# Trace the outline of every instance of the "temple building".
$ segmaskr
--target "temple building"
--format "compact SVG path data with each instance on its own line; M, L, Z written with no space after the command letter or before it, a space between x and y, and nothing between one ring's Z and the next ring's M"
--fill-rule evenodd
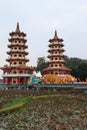
M33 67L30 67L25 64L30 61L29 60L29 59L26 58L26 57L28 54L29 53L25 50L29 47L26 44L27 40L25 39L26 35L25 33L20 31L19 23L17 23L17 26L15 31L10 33L9 32L10 38L8 39L10 43L8 46L9 50L7 53L9 57L5 60L9 63L9 65L5 65L2 67L1 68L3 71L3 84L11 84L9 85L16 84L16 85L19 84L17 85L21 84L24 85L22 84L27 84L29 82L30 78L30 77L33 73Z
M50 44L47 46L49 47L48 52L49 53L48 58L49 59L48 64L48 68L47 68L43 70L44 74L52 74L60 76L64 76L68 74L70 74L71 69L65 67L64 52L65 51L63 47L64 47L63 40L64 39L60 39L57 35L57 31L55 31L55 33L54 38L49 40Z

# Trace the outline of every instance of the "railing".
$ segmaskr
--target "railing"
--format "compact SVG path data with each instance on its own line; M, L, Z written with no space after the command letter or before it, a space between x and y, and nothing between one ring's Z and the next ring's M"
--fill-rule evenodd
M30 77L32 75L30 74L2 74L2 77L5 77L3 78L8 77Z
M37 84L33 86L35 87L34 88L42 89L51 90L73 90L71 91L80 90L84 91L82 90L87 90L87 84ZM14 85L6 84L0 84L0 89L11 89L9 88L14 89L15 88L19 89L23 88L26 89L30 89L28 87L30 86L27 84L12 84Z

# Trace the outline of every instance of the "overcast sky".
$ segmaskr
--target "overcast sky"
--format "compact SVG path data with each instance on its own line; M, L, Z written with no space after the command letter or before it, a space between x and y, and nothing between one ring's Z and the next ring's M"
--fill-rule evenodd
M20 30L26 33L27 34L26 39L28 40L26 44L28 45L28 47L29 55L27 56L30 60L31 61L27 64L30 66L35 66L37 62L37 58L39 57L43 57L43 56L47 57L48 53L47 53L49 41L48 43L48 40L54 37L54 33L57 29L58 37L64 39L64 49L66 50L64 54L69 56L70 57L76 57L80 58L87 59L87 0L0 0L0 66L2 66L8 63L6 63L6 59L8 56L5 52L9 50L7 47L8 43L9 44L8 40L9 36L9 32L15 31L17 22L19 22L20 26Z

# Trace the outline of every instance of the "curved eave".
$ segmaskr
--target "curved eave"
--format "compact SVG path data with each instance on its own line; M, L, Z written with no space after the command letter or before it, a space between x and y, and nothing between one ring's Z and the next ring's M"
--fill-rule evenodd
M8 48L16 47L20 46L18 47L24 47L25 49L29 47L28 46L24 44L25 45L21 45L20 43L18 44L12 44L8 45Z
M15 58L16 59L9 58L11 59L7 59L5 60L9 62L14 61L20 61L29 62L29 60L27 59Z
M49 49L48 52L52 52L57 51L64 52L66 50L62 49Z
M57 44L51 43L53 44L49 44L48 47L58 46L59 47L63 47L65 45L61 43L62 44L56 43Z
M11 51L7 52L8 55L15 54L23 54L28 55L30 53L26 52L16 51Z
M52 64L57 63L55 64L61 63L65 64L65 61L48 61L48 64Z
M9 36L20 35L25 37L26 35L26 33L22 32L12 32L8 34L11 35Z
M54 41L63 42L63 39L55 38L51 39L48 40L50 41L48 42L53 43Z
M71 69L67 68L55 68L47 67L49 68L45 68L43 71L53 70L54 72L54 70L65 71L71 71Z
M64 59L64 55L48 55L47 58L51 58L56 57L54 58L59 57L63 57Z
M25 66L19 65L21 66L6 66L0 67L1 70L5 70L18 69L31 70L33 71L35 69L33 67Z
M17 41L23 41L24 43L28 41L27 40L22 38L10 38L9 40L8 38L9 42L12 42L16 40Z

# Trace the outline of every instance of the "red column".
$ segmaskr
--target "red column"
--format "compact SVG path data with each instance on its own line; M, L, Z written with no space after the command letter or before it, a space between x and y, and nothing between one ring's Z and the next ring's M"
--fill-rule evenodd
M20 77L18 77L17 80L17 84L20 84Z
M20 84L20 77L17 78L17 83ZM20 70L18 70L18 74L20 74Z
M24 77L23 84L26 84L26 77Z

